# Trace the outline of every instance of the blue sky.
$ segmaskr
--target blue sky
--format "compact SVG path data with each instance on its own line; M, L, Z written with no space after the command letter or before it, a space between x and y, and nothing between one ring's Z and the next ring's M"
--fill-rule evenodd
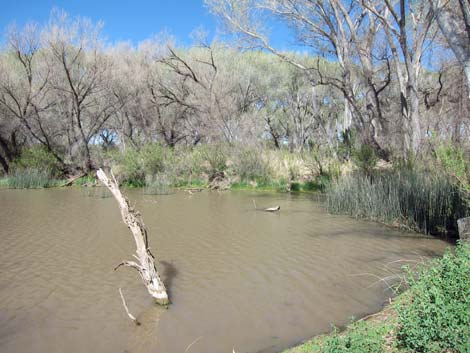
M20 26L31 20L41 24L47 22L51 11L54 7L65 10L71 17L80 16L89 18L95 22L100 20L104 22L103 35L112 42L128 40L136 43L162 31L167 30L182 44L191 44L190 33L199 26L203 26L212 38L216 33L217 20L212 16L204 5L202 0L136 0L132 1L84 0L3 0L0 9L0 27L3 33L5 29L10 23L15 22Z
M177 43L184 45L190 45L192 41L190 34L195 29L202 26L208 33L208 39L212 40L217 34L217 19L209 13L202 0L137 0L131 1L113 0L1 0L0 13L0 29L2 34L10 23L14 22L20 27L30 20L44 25L49 17L51 11L54 7L65 10L71 17L80 16L89 18L95 22L100 20L104 22L103 36L112 42L123 41L130 41L135 44L163 31L167 31L176 38ZM286 49L293 48L291 41L288 37L287 30L277 25L274 29L273 44L280 49Z

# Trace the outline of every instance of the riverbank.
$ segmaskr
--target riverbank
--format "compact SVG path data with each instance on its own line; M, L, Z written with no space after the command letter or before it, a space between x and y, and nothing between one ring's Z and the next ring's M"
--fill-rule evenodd
M254 181L250 182L235 182L228 184L227 190L237 191L237 190L260 191L279 192L283 193L290 192L308 193L317 192L324 192L327 186L327 182L319 180L300 182L293 182L289 184L283 180L258 183ZM27 181L29 182L13 180L9 177L0 178L0 188L23 189L34 189L41 188L60 187L67 183L68 179L56 179L43 182ZM169 189L182 190L200 189L205 190L211 190L211 186L207 181L199 180L194 181L189 181L181 182L176 185L169 184L165 186ZM69 186L88 187L96 185L96 178L86 176L73 181ZM132 189L137 188L148 189L148 186L135 185L134 183L124 183L123 188L128 188ZM155 189L155 195L160 192L164 194L166 190Z
M385 352L389 353L410 352L470 352L470 243L461 243L452 253L449 249L442 258L436 259L427 264L421 264L414 272L408 268L407 275L403 280L409 288L397 297L381 311L350 324L344 331L340 332L334 328L332 333L317 336L303 344L287 350L282 353L340 353L344 352L359 353L369 353Z

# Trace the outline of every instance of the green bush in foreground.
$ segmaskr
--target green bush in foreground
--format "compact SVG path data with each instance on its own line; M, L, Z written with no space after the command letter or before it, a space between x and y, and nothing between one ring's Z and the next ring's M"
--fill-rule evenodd
M376 353L385 351L383 349L385 342L384 335L391 329L386 325L375 326L367 322L359 322L354 325L354 329L349 334L341 336L336 330L324 342L321 352L326 353Z
M454 254L449 251L440 259L433 261L430 266L422 267L417 274L409 274L409 281L411 286L408 299L397 305L399 329L398 334L399 343L405 348L414 352L456 352L463 353L470 352L470 244L466 243L457 247Z

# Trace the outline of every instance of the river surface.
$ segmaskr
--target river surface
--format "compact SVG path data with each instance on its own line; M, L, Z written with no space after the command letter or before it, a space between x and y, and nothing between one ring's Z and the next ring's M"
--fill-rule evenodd
M143 194L141 190L126 191L136 208L141 211L149 232L149 243L159 262L159 269L168 288L172 303L167 310L153 304L136 271L124 267L114 273L113 268L123 260L131 260L135 248L132 236L122 221L115 200L91 195L82 189L51 189L47 190L0 190L0 352L5 353L139 353L232 353L277 352L312 336L330 330L330 324L344 325L353 317L359 317L379 310L391 294L385 283L376 278L388 278L407 262L440 255L448 244L442 241L399 232L374 223L354 220L347 217L328 215L311 196L244 192L216 193L204 192L191 195L182 192L171 195L152 196ZM129 309L143 325L137 327L127 318L117 288L122 288ZM252 201L255 197L258 207L282 206L279 213L255 212Z

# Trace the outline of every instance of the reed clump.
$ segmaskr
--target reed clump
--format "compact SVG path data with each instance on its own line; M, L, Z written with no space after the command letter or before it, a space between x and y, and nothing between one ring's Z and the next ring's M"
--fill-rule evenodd
M7 180L7 184L9 188L18 189L27 189L44 188L54 186L59 182L52 178L49 172L45 170L31 169L18 169L13 172L8 176Z
M461 189L453 183L450 178L442 174L431 174L423 170L404 169L400 170L383 171L379 174L368 176L361 173L345 176L332 183L329 188L327 198L327 207L330 213L345 214L358 218L364 218L418 231L427 234L443 234L455 231L457 227L457 219L467 215L469 205Z
M170 193L172 189L172 182L169 177L165 174L156 174L151 176L146 176L144 189L144 193L150 195L165 195Z

